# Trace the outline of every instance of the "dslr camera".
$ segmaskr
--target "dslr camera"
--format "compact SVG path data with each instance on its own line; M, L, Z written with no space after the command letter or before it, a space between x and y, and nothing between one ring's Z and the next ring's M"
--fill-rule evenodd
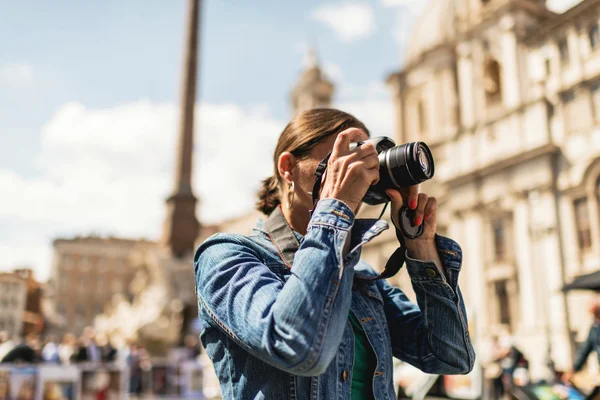
M378 205L391 201L385 192L386 189L397 189L416 185L430 179L434 176L434 160L431 152L428 146L422 142L412 142L396 146L394 141L388 137L377 137L364 141L351 144L350 151L366 143L373 144L378 154L379 164L380 181L375 185L371 186L362 201L370 205Z

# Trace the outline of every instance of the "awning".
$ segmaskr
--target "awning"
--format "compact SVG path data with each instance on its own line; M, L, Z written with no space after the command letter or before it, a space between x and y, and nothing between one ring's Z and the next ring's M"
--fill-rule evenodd
M592 273L580 276L576 278L570 283L564 286L562 290L564 291L575 290L587 290L600 291L600 270Z

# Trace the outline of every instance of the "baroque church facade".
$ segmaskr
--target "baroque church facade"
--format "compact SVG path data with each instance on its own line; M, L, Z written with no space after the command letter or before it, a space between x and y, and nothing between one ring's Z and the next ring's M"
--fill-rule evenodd
M421 189L439 199L441 231L459 242L464 250L460 284L470 313L473 339L483 349L494 334L505 332L530 359L532 377L544 377L550 361L559 370L569 369L579 342L584 340L592 320L587 311L588 293L562 293L561 288L576 276L600 269L600 0L585 0L560 15L549 11L544 0L433 0L426 8L409 39L404 68L388 77L387 83L392 92L396 117L396 138L398 142L425 141L432 149L436 162L436 177ZM593 373L597 373L597 363L589 363Z

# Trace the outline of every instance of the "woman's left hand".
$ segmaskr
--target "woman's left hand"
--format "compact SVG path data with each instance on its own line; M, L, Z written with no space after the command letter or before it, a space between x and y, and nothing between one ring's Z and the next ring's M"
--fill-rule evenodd
M424 224L424 231L422 235L415 239L409 239L405 237L405 244L409 254L409 257L421 260L430 260L441 266L441 262L438 255L435 241L437 209L437 201L434 197L430 197L423 193L419 193L419 188L418 185L404 188L399 191L392 189L386 191L391 200L392 206L391 214L395 226L400 226L398 218L401 207L407 202L409 207L415 211L415 216L414 225L419 225Z

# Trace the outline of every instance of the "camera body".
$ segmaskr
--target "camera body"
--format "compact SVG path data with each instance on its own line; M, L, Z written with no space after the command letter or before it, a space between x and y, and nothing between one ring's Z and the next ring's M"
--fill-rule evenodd
M360 142L351 144L350 149L351 151L364 144L369 143L373 144L378 155L380 167L379 166L380 180L377 184L370 187L363 199L363 202L372 205L378 205L391 201L385 192L388 189L398 189L419 184L434 177L434 160L431 151L425 143L421 142L412 142L396 146L395 142L389 137L377 137Z

